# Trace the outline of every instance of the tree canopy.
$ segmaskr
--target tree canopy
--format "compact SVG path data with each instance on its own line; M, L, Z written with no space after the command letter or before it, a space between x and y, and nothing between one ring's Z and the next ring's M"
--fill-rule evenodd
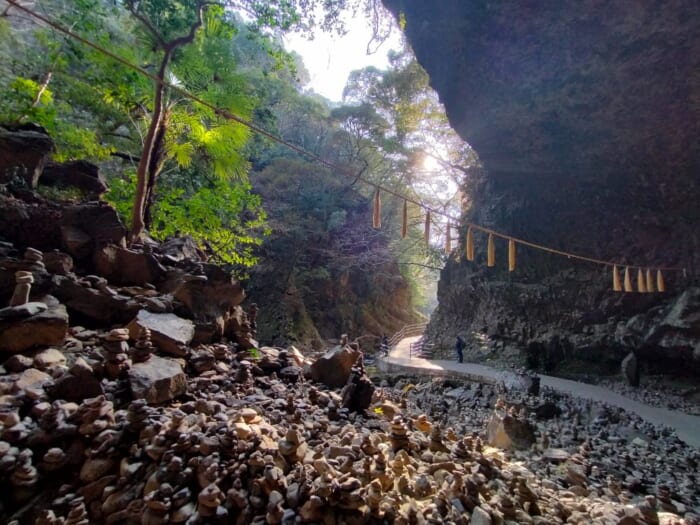
M48 129L57 143L57 160L87 158L99 162L111 188L108 198L132 225L132 239L136 242L144 229L157 238L189 233L215 257L240 269L252 266L260 255L284 254L286 270L302 284L317 280L321 267L330 279L342 279L351 272L394 272L417 284L435 277L425 270L439 266L444 255L438 246L425 247L422 241L422 210L410 205L408 240L401 240L402 199L384 196L382 231L373 230L367 216L373 189L359 181L358 177L437 208L442 208L450 182L464 182L464 167L474 162L473 153L452 133L424 72L407 49L393 54L389 71L368 68L351 74L342 106L315 96L302 95L298 79L306 77L302 62L284 50L274 31L323 27L343 32L340 9L375 11L376 0L350 0L333 4L322 0L229 1L220 2L171 0L40 0L43 11L65 27L143 69L155 78L149 78L48 26L32 26L21 16L0 18L0 50L11 50L12 61L0 65L0 86L8 95L0 120L7 122L37 122ZM248 121L337 166L331 170L247 128L239 121ZM424 173L425 158L432 157L441 174ZM179 90L192 94L202 105Z

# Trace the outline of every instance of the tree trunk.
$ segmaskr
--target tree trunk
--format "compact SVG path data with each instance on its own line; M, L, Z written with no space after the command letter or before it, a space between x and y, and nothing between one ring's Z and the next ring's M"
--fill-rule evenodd
M144 231L144 212L149 180L149 169L155 145L163 120L163 97L165 89L164 80L167 69L172 53L172 49L166 49L158 73L158 80L155 87L154 104L153 113L144 144L143 152L140 159L137 174L136 189L132 211L132 220L130 236L130 243L137 242Z
M164 122L163 96L166 88L165 79L167 68L174 52L177 48L193 42L197 31L202 25L202 11L206 2L199 1L197 7L198 11L196 22L191 25L188 34L165 43L149 22L135 10L130 8L131 12L152 32L163 48L164 53L157 76L155 90L153 114L145 141L137 172L136 190L132 212L132 226L129 238L131 243L138 241L142 234L145 226L144 215L149 188L154 188L157 171L150 172L152 167L160 169L161 162L153 163L154 150L158 140L163 140L165 135L160 133ZM149 186L151 175L153 179Z
M162 112L161 123L156 134L151 155L151 160L148 167L148 173L143 215L144 219L144 224L147 229L151 228L153 220L152 213L152 208L155 202L155 189L158 176L163 167L165 151L165 137L168 126L170 113L167 109Z

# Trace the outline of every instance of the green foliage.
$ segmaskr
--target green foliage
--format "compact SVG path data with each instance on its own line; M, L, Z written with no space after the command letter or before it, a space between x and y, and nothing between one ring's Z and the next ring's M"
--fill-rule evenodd
M126 223L130 221L136 185L136 173L134 168L123 171L122 175L110 179L109 190L104 197L106 201L111 204Z
M101 143L98 135L95 130L82 128L77 128L71 124L61 120L56 120L53 126L49 126L50 134L54 135L58 138L55 140L56 148L53 158L58 162L62 162L70 160L89 158L93 160L104 160L114 151L113 147Z
M45 198L57 202L79 202L83 200L85 196L79 188L70 187L50 186L39 184L36 189L37 193L38 193Z
M175 235L191 235L203 248L213 252L216 257L223 262L245 267L251 266L257 261L253 249L261 244L263 236L269 232L265 225L266 215L261 206L260 196L253 194L249 184L231 184L220 179L214 179L209 185L201 187L190 193L181 188L171 187L163 191L154 209L155 218L151 233L155 238L160 239Z
M40 93L42 85L31 79L20 77L16 77L10 82L8 90L6 94L5 120L8 122L18 122L22 120L39 123L46 126L48 124L54 122L56 110L54 106L53 95L49 89L45 89Z
M202 26L191 43L176 48L166 66L165 81L180 86L204 100L263 127L320 156L402 191L405 187L400 168L405 159L397 136L410 134L412 121L421 110L392 111L390 88L374 97L385 105L373 107L374 99L359 100L357 106L332 111L325 99L299 95L296 75L303 70L270 31L334 24L343 5L360 6L360 0L329 2L325 0L224 0L225 8L196 0L37 0L44 12L90 40L155 73L173 39L187 35L197 18L197 8L206 4ZM374 269L395 273L394 254L389 252L387 238L396 232L371 230L367 221L368 190L264 138L252 138L248 129L166 87L163 93L163 125L151 166L159 183L153 188L152 235L157 238L188 233L222 261L242 267L251 265L268 230L260 196L253 193L247 179L251 165L268 180L260 182L276 235L262 247L288 258L300 286L313 290L342 275L363 272L370 277ZM87 158L105 162L110 190L106 198L128 220L134 198L136 168L154 109L154 82L83 45L46 27L30 31L0 21L0 52L9 59L0 64L0 92L4 93L1 120L35 121L47 128L57 142L57 159ZM385 73L369 72L364 80L369 88L383 81ZM384 212L395 215L395 203L387 198ZM407 78L400 87L405 93L416 78ZM234 18L235 11L245 13L246 24ZM399 131L399 121L408 123Z
M347 210L341 209L332 211L328 219L327 224L327 229L330 233L341 229L346 225L347 215L348 215Z
M203 249L210 252L220 261L240 267L250 267L258 260L254 249L262 243L262 238L270 233L266 223L266 214L262 207L260 195L252 194L249 183L232 183L216 178L204 186L192 185L177 178L163 183L154 211L154 223L150 233L155 239L163 239L175 235L191 235ZM112 179L106 200L115 207L122 218L128 220L131 213L135 187L135 171L131 171L123 176Z
M250 130L241 124L218 115L211 109L186 99L175 98L170 104L165 145L166 160L172 160L182 168L189 168L194 160L206 161L216 177L227 179L244 180L249 167L244 148L250 137ZM188 90L215 107L222 108L244 119L250 119L256 100L248 87L247 78L236 71L236 63L232 59L232 47L230 39L233 33L230 26L210 24L194 43L183 50L173 67L173 72Z
M32 122L43 126L54 139L56 150L52 158L59 162L87 157L97 160L106 158L113 149L100 143L95 129L80 128L58 116L70 111L70 106L64 102L56 102L51 89L27 78L17 77L10 83L7 95L7 101L6 112L2 119L10 123Z

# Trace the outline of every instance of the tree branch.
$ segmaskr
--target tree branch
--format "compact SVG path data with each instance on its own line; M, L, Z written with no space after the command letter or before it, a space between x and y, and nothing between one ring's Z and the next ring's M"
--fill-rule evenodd
M138 162L141 158L128 153L115 151L110 153L111 156L119 158L133 162Z
M132 15L143 24L143 25L156 40L161 48L165 48L166 44L162 37L155 27L151 24L150 20L139 12L133 1L126 1L127 8Z
M203 24L203 12L206 7L212 5L221 5L213 2L199 2L197 12L197 20L194 24L190 26L190 30L188 34L184 36L176 38L164 44L164 48L167 54L168 53L179 47L190 43L194 40L196 33L201 27Z

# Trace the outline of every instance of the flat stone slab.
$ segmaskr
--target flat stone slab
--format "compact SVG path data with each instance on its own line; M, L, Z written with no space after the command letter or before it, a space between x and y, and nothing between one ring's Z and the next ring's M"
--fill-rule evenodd
M177 357L183 357L186 353L186 346L192 341L195 331L195 324L190 320L181 318L174 314L170 313L153 313L146 310L140 310L135 318L128 325L131 339L136 340L141 328L148 328L151 332L151 339L154 345L164 352L168 353Z
M16 320L6 320L0 321L0 350L17 353L36 347L45 346L61 346L68 332L69 320L66 309L63 305L57 304L34 315Z
M49 308L45 303L39 302L28 302L21 305L5 307L0 309L0 321L9 321L21 319L33 316L45 311Z
M345 347L338 346L329 350L322 356L317 359L310 367L310 376L314 381L323 383L331 388L338 388L342 387L346 384L351 372L352 367L359 356L360 352L347 346Z
M171 359L152 356L147 362L134 364L129 371L128 376L134 398L143 398L150 404L162 403L184 394L187 390L187 382L186 377L179 364Z
M571 457L571 453L564 449L558 448L550 448L543 451L543 457L549 461L554 462L562 462L566 461Z

